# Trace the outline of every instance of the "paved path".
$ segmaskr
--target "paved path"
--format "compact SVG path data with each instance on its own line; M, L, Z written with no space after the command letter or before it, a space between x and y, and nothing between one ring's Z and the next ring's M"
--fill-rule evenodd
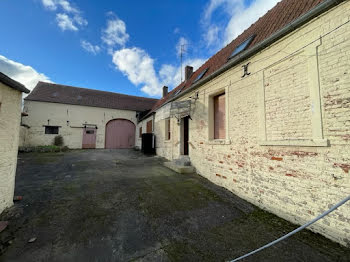
M295 226L255 207L225 190L216 186L198 175L180 175L163 167L161 157L146 157L133 150L79 150L65 153L29 153L19 155L16 191L16 195L23 195L24 199L3 215L1 219L9 219L10 225L0 236L0 248L4 253L0 257L0 261L85 261L223 261L239 256L272 240L295 228ZM256 255L244 261L350 261L350 250L342 247L318 235L305 231L286 241ZM31 237L36 237L35 243L27 243ZM6 247L9 240L13 243Z

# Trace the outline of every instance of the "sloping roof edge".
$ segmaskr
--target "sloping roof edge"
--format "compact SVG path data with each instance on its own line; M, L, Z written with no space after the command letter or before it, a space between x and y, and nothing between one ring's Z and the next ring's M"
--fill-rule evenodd
M235 66L244 60L254 55L290 33L313 19L332 8L347 0L326 0L319 4L304 14L297 18L292 22L288 24L265 39L256 45L244 51L240 54L231 59L223 66L209 75L198 81L194 83L188 88L173 97L169 99L159 107L154 110L156 111L165 105L189 93L203 85L224 72ZM148 116L146 115L142 120Z
M30 93L30 90L29 90L22 84L14 80L1 72L0 73L0 82L1 82L14 89L25 93Z
M30 95L25 98L24 101L29 101L53 103L82 106L125 110L132 111L139 111L150 110L153 105L158 101L158 99L124 94L107 91L65 85L45 82L40 81L33 90ZM51 92L61 94L61 96L50 96ZM80 100L73 95L80 97ZM96 96L99 96L95 99L91 99ZM125 106L128 105L134 105L135 106Z

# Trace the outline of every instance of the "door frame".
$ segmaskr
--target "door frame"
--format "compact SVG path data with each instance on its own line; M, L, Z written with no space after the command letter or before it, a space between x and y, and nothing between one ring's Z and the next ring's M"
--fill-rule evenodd
M186 117L181 118L180 131L180 155L189 155L189 135L190 126L189 128L190 122L190 116L186 116Z

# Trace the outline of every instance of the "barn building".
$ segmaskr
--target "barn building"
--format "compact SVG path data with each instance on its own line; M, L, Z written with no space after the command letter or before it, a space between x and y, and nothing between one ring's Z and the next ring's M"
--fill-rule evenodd
M17 157L19 138L20 123L21 115L22 93L29 93L29 90L24 87L23 85L0 72L0 213L6 208L12 205L13 203Z
M23 123L29 127L25 132L24 146L32 146L51 145L55 136L60 135L63 137L64 145L74 149L85 148L133 148L135 145L135 136L138 114L151 109L157 100L148 98L125 95L121 94L54 84L51 83L39 82L32 92L24 100L24 106L23 111L29 115L23 118Z

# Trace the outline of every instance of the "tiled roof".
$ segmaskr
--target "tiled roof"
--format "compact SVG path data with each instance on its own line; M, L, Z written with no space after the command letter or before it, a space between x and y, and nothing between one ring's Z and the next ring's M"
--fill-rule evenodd
M25 93L29 93L30 91L22 84L14 80L1 72L0 73L0 82L1 82L6 85L12 88Z
M39 82L32 92L24 100L47 102L68 104L106 108L139 111L138 112L151 109L158 100L149 98L132 96L110 92L75 87L62 85L43 82Z
M185 81L168 93L168 95L162 98L155 104L150 113L155 111L173 97L176 92L181 89L181 92L189 88L197 77L204 69L208 68L208 70L205 74L204 77L208 76L222 67L228 62L228 59L235 48L251 36L256 35L253 40L245 50L249 49L266 39L270 36L312 9L313 8L325 0L282 0L257 21L253 24L234 40L205 62L201 67L197 69L187 81Z

